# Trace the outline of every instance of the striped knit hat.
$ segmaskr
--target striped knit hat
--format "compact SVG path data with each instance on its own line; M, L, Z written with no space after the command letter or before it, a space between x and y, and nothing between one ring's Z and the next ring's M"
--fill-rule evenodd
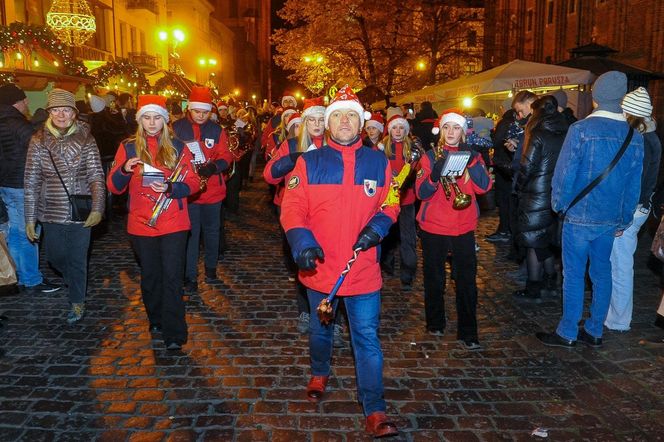
M625 113L633 116L646 118L651 116L653 108L648 92L644 87L640 87L624 96L621 105L622 109Z
M58 107L70 107L77 111L75 100L75 96L70 92L63 89L55 88L49 92L47 100L47 104L45 110Z

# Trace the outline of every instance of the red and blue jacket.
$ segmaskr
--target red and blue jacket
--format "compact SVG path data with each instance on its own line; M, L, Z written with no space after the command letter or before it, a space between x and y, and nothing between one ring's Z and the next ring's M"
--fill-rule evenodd
M138 165L133 168L132 173L124 173L123 166L128 159L136 157L135 145L133 140L128 140L121 144L117 151L113 165L107 177L107 187L113 194L121 194L128 190L128 203L129 211L127 225L128 234L153 237L191 229L187 206L187 196L197 189L199 184L198 179L191 165L192 155L185 145L177 139L172 140L183 168L182 174L186 172L185 181L172 183L172 191L168 196L173 199L168 208L160 215L154 228L147 225L160 194L153 191L150 187L142 186L142 166ZM146 142L151 158L156 158L158 151L158 137L147 137ZM166 179L174 172L161 164L150 164L164 173Z
M392 173L388 160L383 153L362 145L359 137L349 145L342 145L332 140L319 149L305 153L298 159L286 186L280 219L295 258L305 249L320 246L325 256L313 271L299 271L300 281L307 287L328 294L353 253L352 249L362 228L369 226L384 239L399 213L399 205L382 207L390 188ZM361 252L339 290L339 296L350 296L370 293L381 289L380 247Z
M394 176L397 176L406 163L404 159L403 150L403 142L392 142L392 155L389 160ZM406 181L407 184L403 185L400 191L400 205L403 206L415 203L416 197L412 179ZM415 170L411 170L410 174L416 174Z
M211 161L216 165L217 171L207 180L207 187L205 191L192 194L189 198L189 203L202 204L212 204L224 201L226 194L226 186L222 174L228 167L233 160L233 156L228 147L228 140L226 132L217 124L209 120L202 125L196 124L189 117L178 120L173 125L173 129L177 137L185 143L193 141L198 141L201 149L207 161Z
M267 163L263 171L264 178L267 183L277 186L273 201L275 205L280 206L282 201L285 187L284 182L288 181L291 172L295 165L289 154L297 152L298 142L298 138L292 138L283 142L273 156ZM324 135L312 138L313 145L319 148L323 145Z
M437 179L432 180L430 176L432 167L435 162L434 153L434 148L425 153L420 160L420 169L417 173L416 184L415 184L417 196L422 202L417 216L417 220L421 229L429 233L450 236L458 236L476 230L479 214L479 207L476 200L476 195L483 194L490 190L492 183L484 162L479 152L473 152L463 176L455 178L461 191L471 196L472 202L468 207L462 210L453 210L454 190L452 190L451 199L447 200L442 186ZM450 152L464 150L466 146L458 147L444 146L444 150Z

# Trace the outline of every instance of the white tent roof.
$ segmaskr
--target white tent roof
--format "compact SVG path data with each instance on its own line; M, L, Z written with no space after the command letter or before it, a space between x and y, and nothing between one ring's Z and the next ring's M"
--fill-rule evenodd
M436 102L457 99L463 97L469 97L473 98L479 95L490 94L522 89L553 88L568 85L590 84L595 78L590 71L555 65L530 62L517 59L505 64L471 76L432 86L426 87L418 91L408 93L392 98L397 104L427 101Z

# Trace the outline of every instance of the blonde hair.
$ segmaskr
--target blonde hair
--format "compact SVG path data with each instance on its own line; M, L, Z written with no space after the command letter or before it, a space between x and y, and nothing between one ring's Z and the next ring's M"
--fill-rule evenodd
M445 139L442 133L442 129L441 127L440 137L438 141L437 146L438 148L442 148L445 144ZM460 143L465 143L466 141L466 131L462 129Z
M391 136L388 131L388 134L383 138L381 142L384 147L384 152L388 159L392 156L393 152L392 151L392 145L393 141ZM412 140L407 134L402 141L403 145L403 155L404 159L409 158L411 155Z
M166 167L171 170L176 167L178 156L177 151L172 142L172 133L164 121L164 125L159 136L158 143L158 151L155 159L152 158L148 149L146 140L147 136L143 128L142 124L139 124L135 137L129 141L134 141L137 158L147 164L155 166L158 164Z

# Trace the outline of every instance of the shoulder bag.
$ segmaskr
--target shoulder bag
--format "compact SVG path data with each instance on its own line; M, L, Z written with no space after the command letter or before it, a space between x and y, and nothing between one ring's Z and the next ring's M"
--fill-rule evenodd
M70 217L73 222L85 222L92 211L92 199L91 195L77 194L70 195L66 186L56 165L50 150L47 149L48 153L57 175L64 189L70 203Z

